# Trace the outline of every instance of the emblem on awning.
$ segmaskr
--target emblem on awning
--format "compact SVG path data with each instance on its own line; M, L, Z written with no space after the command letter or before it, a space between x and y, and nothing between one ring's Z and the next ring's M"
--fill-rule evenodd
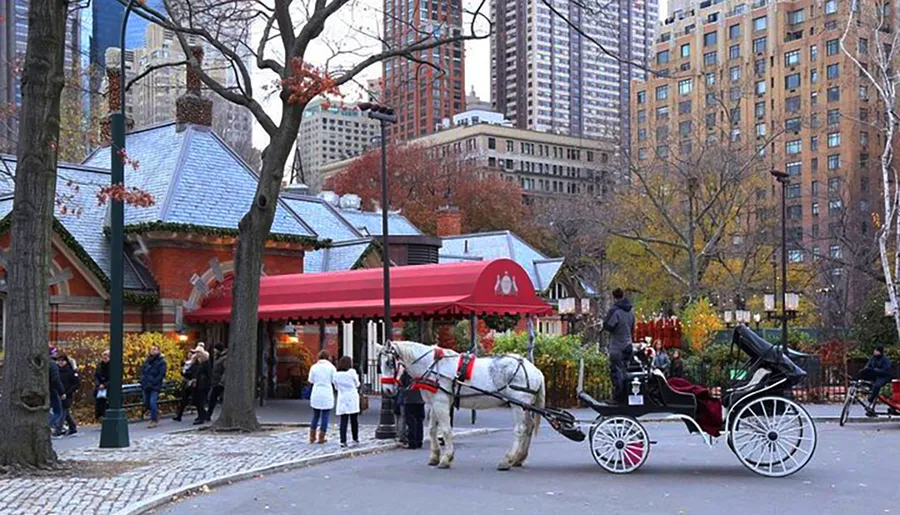
M495 294L503 296L516 296L518 292L517 284L514 277L511 277L507 271L502 276L498 275L496 280L495 289Z

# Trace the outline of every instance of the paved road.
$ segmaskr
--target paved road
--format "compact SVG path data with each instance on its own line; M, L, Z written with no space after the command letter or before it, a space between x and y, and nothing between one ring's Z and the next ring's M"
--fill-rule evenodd
M615 476L605 473L593 463L586 444L572 444L543 426L525 468L501 473L493 468L511 440L508 432L459 440L455 467L447 472L427 467L423 451L393 451L381 455L332 463L228 486L161 510L167 514L323 513L356 515L373 513L414 512L439 515L519 513L532 514L562 513L568 514L775 514L784 512L821 515L872 514L900 511L896 494L900 457L900 424L863 424L841 428L834 424L819 424L819 446L813 460L804 470L788 478L770 479L759 477L744 468L722 442L709 450L699 438L688 436L679 424L647 424L652 438L657 441L644 468L629 476Z

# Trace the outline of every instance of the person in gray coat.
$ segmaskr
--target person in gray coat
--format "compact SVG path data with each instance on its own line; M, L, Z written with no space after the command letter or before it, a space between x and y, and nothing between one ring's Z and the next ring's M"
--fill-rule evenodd
M615 401L622 402L627 395L627 362L631 359L633 352L632 334L635 323L635 318L631 301L626 298L622 289L617 288L612 292L614 304L609 311L604 321L603 329L611 333L609 349L609 355L610 377L613 384Z

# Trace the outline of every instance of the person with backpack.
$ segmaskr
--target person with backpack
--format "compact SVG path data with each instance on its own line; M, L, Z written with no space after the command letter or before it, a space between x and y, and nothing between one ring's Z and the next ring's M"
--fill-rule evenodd
M190 351L188 359L184 363L181 371L182 375L181 396L175 416L172 421L181 422L185 409L192 401L195 389L195 376L198 368L197 359L197 351L195 349Z
M60 377L60 371L59 366L56 360L57 356L57 351L55 347L50 347L50 358L48 361L48 367L50 391L49 393L50 413L49 422L51 434L55 434L61 432L62 425L65 418L62 402L65 397L65 389Z
M74 402L75 394L80 386L80 379L74 362L72 362L66 354L61 354L57 359L59 370L59 374L64 390L64 398L62 404L65 423L68 427L67 431L63 432L60 426L54 436L69 436L77 433L77 426L75 421L71 414L71 408Z

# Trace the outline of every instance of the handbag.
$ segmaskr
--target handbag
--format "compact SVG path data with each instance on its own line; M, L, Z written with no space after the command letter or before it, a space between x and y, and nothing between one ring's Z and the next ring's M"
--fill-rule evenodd
M358 391L360 406L360 412L369 410L369 400L367 395L363 392L361 388Z
M102 388L97 391L96 399L106 399L107 397L107 390L106 388Z

